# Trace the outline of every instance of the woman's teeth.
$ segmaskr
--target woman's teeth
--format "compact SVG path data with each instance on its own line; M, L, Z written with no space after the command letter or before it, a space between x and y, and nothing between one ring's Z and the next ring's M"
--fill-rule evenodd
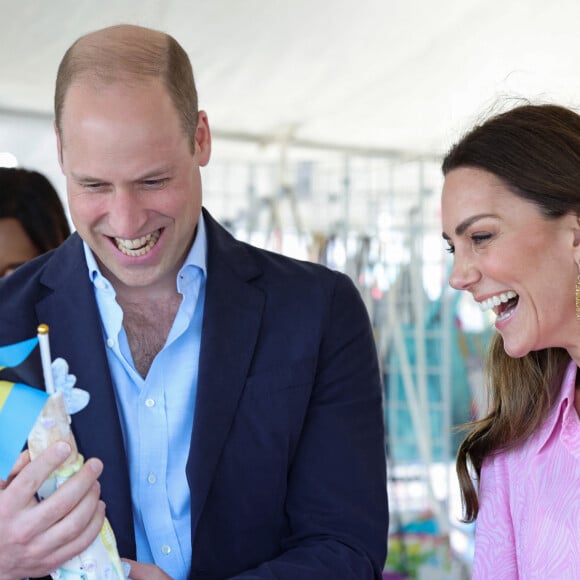
M150 251L156 243L160 236L160 230L156 230L156 231L140 238L129 240L115 237L114 240L117 247L123 254L133 257L144 255Z
M479 306L482 312L489 310L503 303L507 303L508 301L517 297L516 293L512 291L511 291L494 296L480 302Z

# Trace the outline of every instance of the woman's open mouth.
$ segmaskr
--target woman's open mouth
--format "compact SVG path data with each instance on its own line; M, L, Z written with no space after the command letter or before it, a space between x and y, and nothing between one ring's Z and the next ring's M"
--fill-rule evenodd
M510 313L516 306L519 300L519 296L515 292L510 290L510 291L498 294L480 302L479 305L482 312L485 312L492 309L496 315L498 320L501 320L508 317Z

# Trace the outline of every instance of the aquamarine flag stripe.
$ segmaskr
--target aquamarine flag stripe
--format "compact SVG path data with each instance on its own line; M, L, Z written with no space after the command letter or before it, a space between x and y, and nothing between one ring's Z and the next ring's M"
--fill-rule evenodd
M38 338L36 337L21 342L0 347L0 368L5 367L14 367L20 365L30 354L34 349L38 343Z
M48 397L46 392L19 383L15 383L0 412L0 479L6 480L19 454L27 441L28 436Z

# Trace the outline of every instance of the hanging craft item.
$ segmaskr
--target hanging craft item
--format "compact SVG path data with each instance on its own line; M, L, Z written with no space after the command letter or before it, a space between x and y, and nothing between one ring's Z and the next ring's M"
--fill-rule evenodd
M48 338L48 327L41 324L38 328L38 337L46 391L49 396L28 438L28 446L31 459L36 457L51 444L57 441L67 441L71 447L71 453L67 459L49 478L39 489L38 494L41 500L47 497L83 466L84 458L78 451L75 439L70 427L70 415L83 409L89 403L89 396L87 392L74 387L76 377L68 373L68 365L64 359L59 358L51 360ZM70 580L74 579L93 580L107 579L112 580L126 580L125 572L117 551L115 536L109 523L106 518L99 534L87 549L60 567L51 574L53 579Z

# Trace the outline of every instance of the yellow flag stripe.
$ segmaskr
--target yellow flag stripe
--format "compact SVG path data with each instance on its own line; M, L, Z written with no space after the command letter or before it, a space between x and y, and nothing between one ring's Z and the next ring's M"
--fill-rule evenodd
M15 383L0 380L0 411L1 411Z

